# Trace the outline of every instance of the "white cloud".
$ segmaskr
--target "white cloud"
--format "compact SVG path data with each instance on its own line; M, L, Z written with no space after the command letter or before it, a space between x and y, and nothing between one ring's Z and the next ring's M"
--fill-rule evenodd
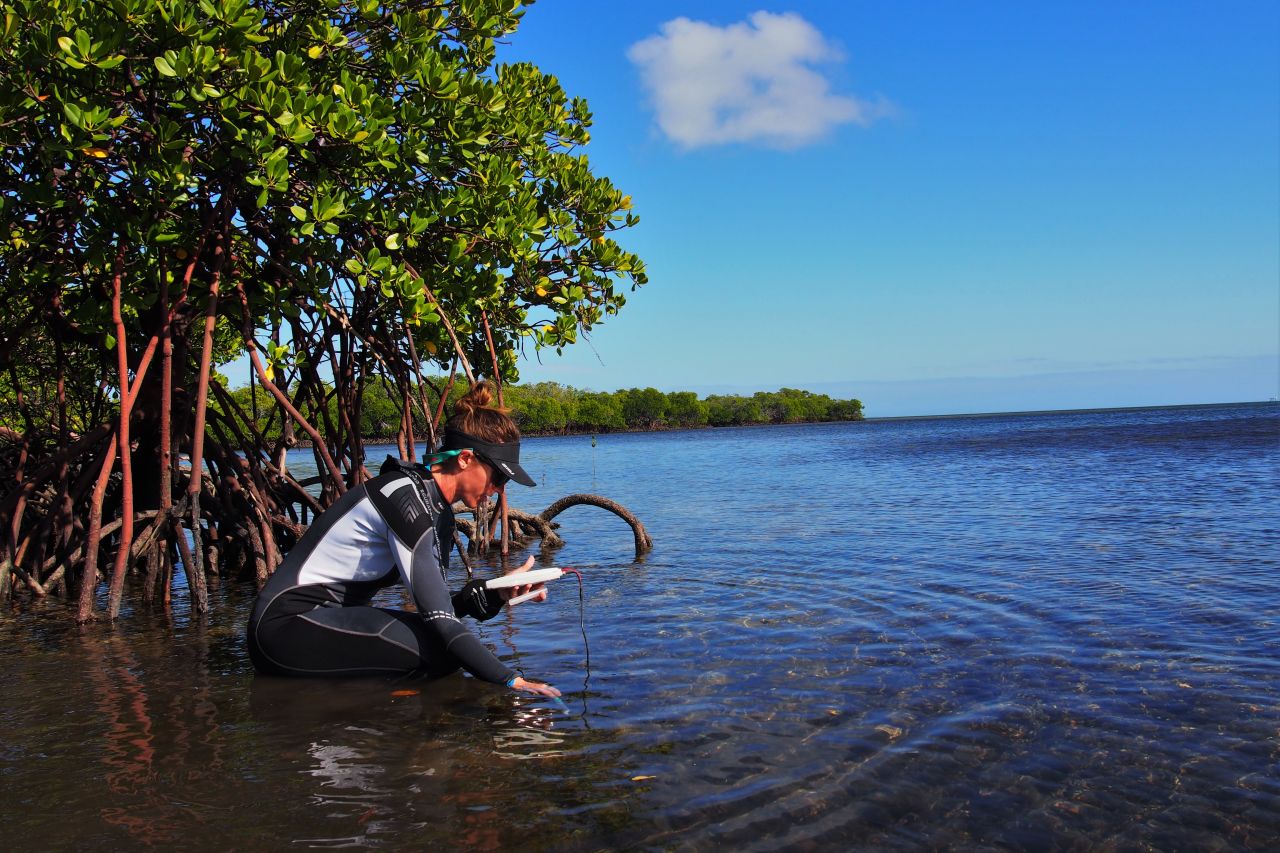
M754 142L780 148L795 148L821 139L833 128L844 123L868 124L889 112L889 105L831 93L829 82L814 66L840 61L844 56L812 25L795 13L777 14L761 11L751 14L747 21L722 27L682 17L664 23L659 33L632 45L627 56L638 67L656 110L658 126L673 141L686 148L738 142Z

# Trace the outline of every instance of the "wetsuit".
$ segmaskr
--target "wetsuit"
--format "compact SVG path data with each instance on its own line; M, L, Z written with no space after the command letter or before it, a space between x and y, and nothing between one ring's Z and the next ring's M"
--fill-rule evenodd
M500 596L474 580L452 596L444 580L455 527L452 512L426 470L389 458L377 477L351 489L314 522L261 591L249 622L247 636L250 656L259 671L276 675L341 676L418 672L435 677L463 668L484 681L506 685L514 676L458 619L464 614L484 621L498 614L504 602ZM369 606L374 593L400 580L410 590L417 613Z

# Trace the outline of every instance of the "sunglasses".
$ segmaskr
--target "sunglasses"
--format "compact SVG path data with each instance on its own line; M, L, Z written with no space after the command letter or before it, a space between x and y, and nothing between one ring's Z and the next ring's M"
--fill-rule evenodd
M495 488L502 489L511 478L494 462L485 456L473 450L474 455L485 463L490 472L491 480Z

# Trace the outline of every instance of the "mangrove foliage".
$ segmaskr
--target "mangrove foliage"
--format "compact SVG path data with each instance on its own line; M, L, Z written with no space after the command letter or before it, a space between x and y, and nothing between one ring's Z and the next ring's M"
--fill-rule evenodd
M691 391L662 392L652 388L599 392L579 389L550 381L505 387L505 402L524 434L535 435L780 424L862 420L863 404L857 399L834 399L827 395L789 388L746 395L712 395L701 398ZM365 439L390 439L398 433L402 415L399 398L384 386L367 387L356 427ZM272 443L280 438L283 424L274 415L270 396L259 386L246 386L230 392L235 405L225 412L230 418L248 417L251 411L259 414L241 426L259 432ZM425 435L428 429L427 421L414 411L414 434ZM466 392L466 383L455 378L450 395L456 397ZM329 418L337 420L336 399L330 401ZM433 376L432 385L442 388L447 379Z
M582 157L592 119L587 104L531 64L495 64L495 41L516 29L528 0L6 0L0 4L0 408L0 596L60 594L78 601L77 618L118 615L127 583L140 602L167 600L172 572L181 565L196 612L207 608L206 580L213 576L264 580L313 516L367 476L363 444L367 413L412 459L416 442L433 439L452 375L514 381L522 348L564 348L624 305L626 292L646 282L643 263L613 238L636 221L629 198ZM283 452L300 437L308 439L320 475L314 484L296 480ZM254 384L247 400L238 399L214 368L247 355Z

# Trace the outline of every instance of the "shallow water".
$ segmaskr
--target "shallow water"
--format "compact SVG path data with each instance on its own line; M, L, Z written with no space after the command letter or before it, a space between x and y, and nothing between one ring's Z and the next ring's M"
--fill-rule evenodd
M1280 406L1256 405L937 419L632 435L527 440L525 465L541 485L512 497L534 512L569 492L599 492L628 506L648 525L657 547L636 563L629 528L595 507L574 507L559 518L568 545L545 561L583 569L588 667L575 580L556 581L547 605L522 605L477 630L503 658L564 690L568 710L469 680L301 682L254 678L239 634L250 600L241 587L221 587L213 620L130 611L122 627L75 630L53 602L1 617L0 836L20 848L113 849L179 842L193 849L463 846L474 849L830 849L835 848L1276 849L1280 830Z

